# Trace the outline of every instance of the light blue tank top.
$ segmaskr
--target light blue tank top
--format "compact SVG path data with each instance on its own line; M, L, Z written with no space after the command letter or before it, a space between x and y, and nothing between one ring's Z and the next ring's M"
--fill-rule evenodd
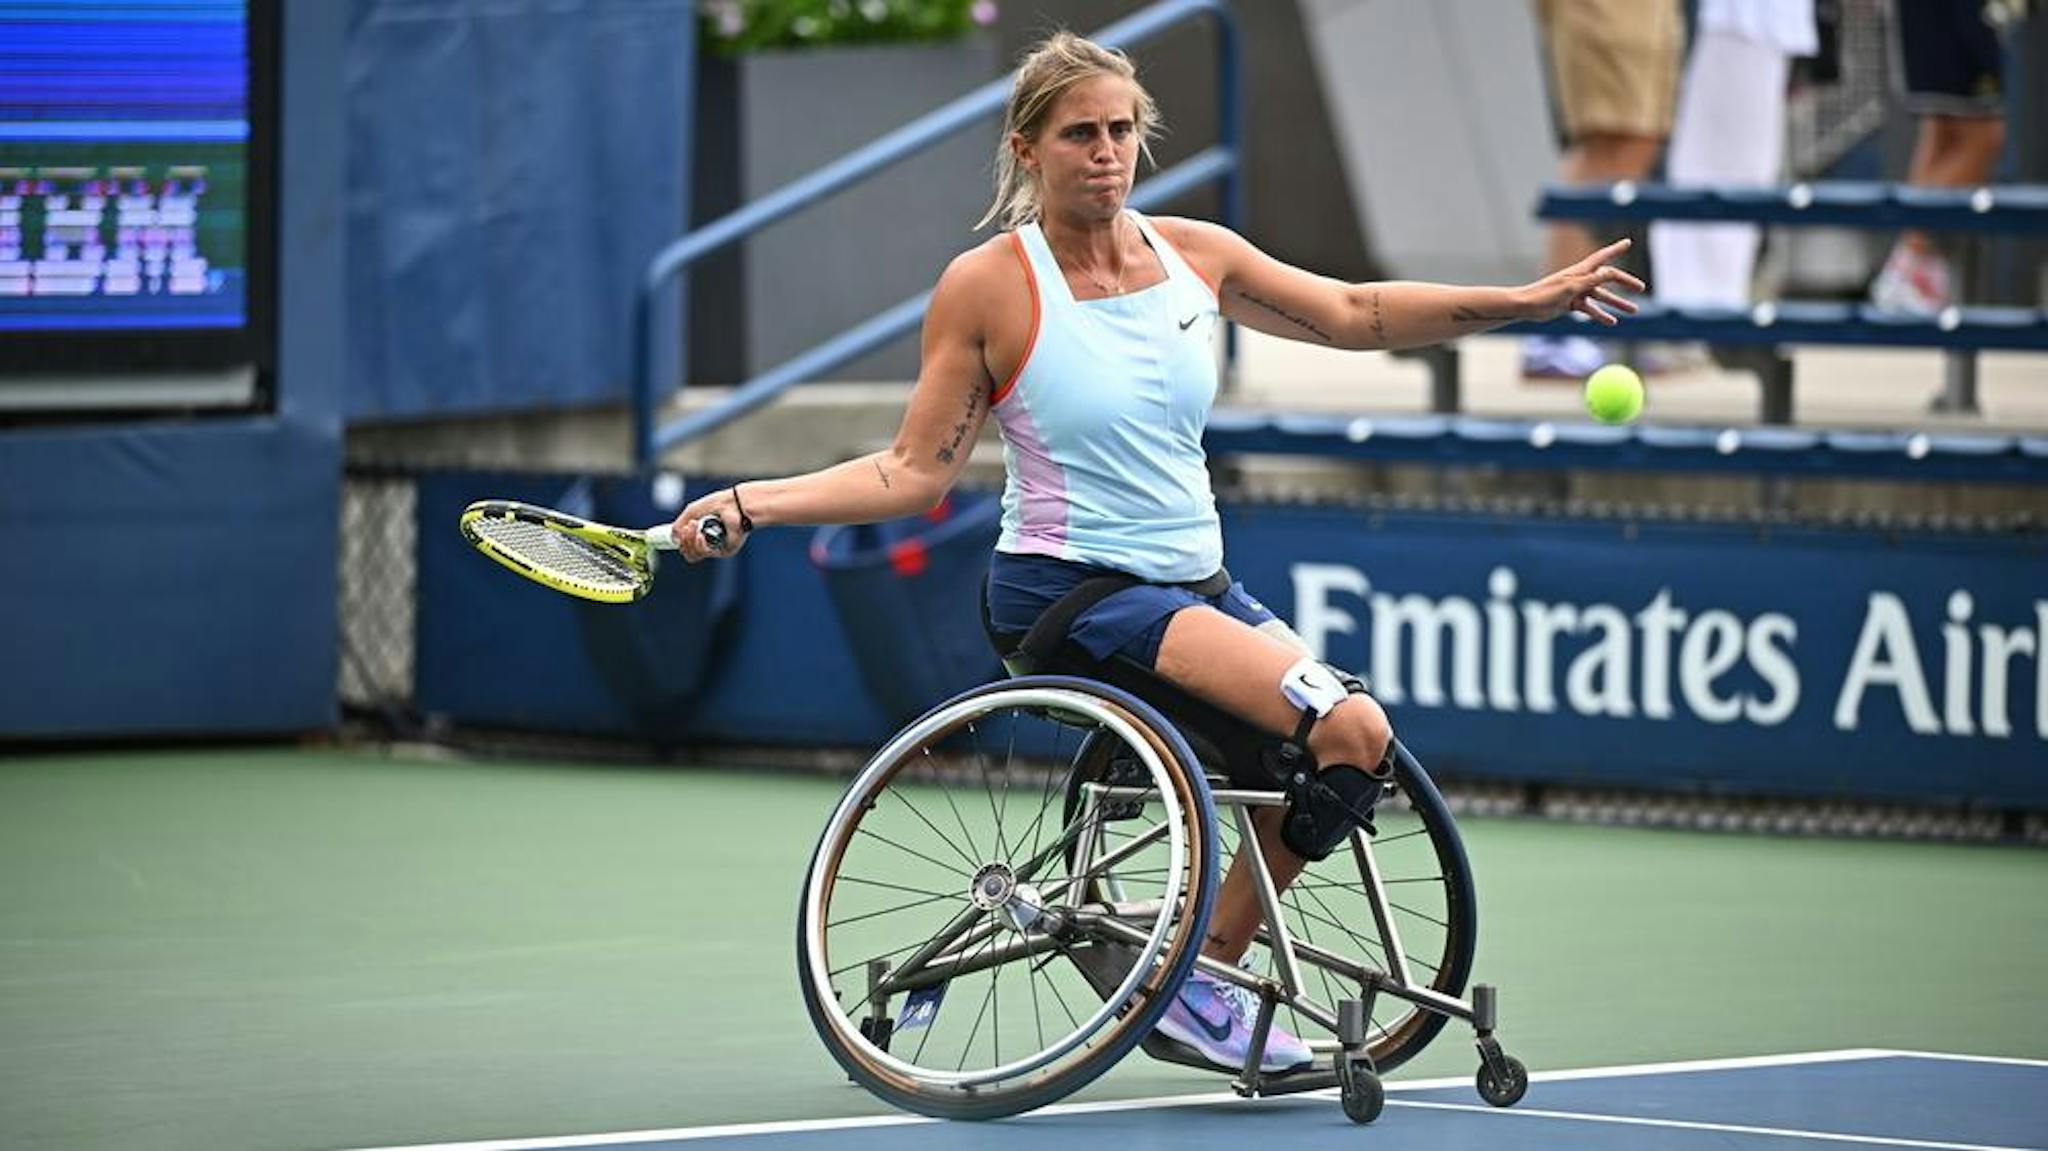
M1099 565L1160 582L1194 581L1211 575L1223 564L1220 528L1201 439L1218 386L1214 331L1220 315L1216 295L1143 215L1129 212L1165 268L1167 280L1153 287L1101 300L1075 300L1037 223L1022 226L1012 236L1028 269L1037 315L1031 342L1015 378L998 388L993 407L1003 436L1006 479L999 550Z

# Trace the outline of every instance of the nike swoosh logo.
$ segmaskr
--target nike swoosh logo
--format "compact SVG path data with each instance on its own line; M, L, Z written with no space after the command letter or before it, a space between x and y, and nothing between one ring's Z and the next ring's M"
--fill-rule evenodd
M1219 1023L1212 1022L1190 1004L1188 1013L1211 1039L1220 1042L1226 1041L1233 1032L1233 1021L1227 1018Z
M1180 330L1185 331L1189 330L1195 322L1201 319L1204 313L1199 312L1179 322L1179 326Z

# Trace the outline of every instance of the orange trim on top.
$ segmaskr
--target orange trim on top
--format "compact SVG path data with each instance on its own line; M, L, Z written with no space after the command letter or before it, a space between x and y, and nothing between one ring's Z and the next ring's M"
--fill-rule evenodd
M1031 357L1039 334L1042 315L1042 310L1039 289L1030 258L1020 234L1013 230L1010 235L1015 253L1023 268L1032 303L1032 316L1030 332L1024 354L1009 379L994 391L991 398L991 406L1000 405L1015 387Z
M1220 303L1221 295L1219 285L1207 276L1194 261L1190 260L1180 246L1173 241L1164 228L1160 227L1157 221L1153 219L1153 231L1170 247L1185 266L1190 270L1205 284Z

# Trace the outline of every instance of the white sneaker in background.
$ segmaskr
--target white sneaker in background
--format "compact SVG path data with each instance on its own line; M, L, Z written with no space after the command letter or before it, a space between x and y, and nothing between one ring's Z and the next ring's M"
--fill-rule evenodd
M1880 310L1915 315L1933 315L1952 303L1951 277L1948 261L1936 252L1917 250L1904 243L1895 244L1871 288L1870 300Z
M1578 380L1591 373L1609 361L1599 342L1584 336L1549 337L1531 336L1522 341L1522 365L1524 378Z
M1714 370L1718 367L1707 345L1697 341L1665 341L1645 344L1639 349L1635 366L1644 376L1684 375Z

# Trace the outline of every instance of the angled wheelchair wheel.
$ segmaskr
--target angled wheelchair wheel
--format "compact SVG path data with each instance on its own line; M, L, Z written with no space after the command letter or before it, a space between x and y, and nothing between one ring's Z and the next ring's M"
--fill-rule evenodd
M944 1118L988 1120L1055 1102L1100 1075L1146 1036L1197 957L1219 881L1214 813L1203 771L1178 733L1149 706L1121 691L1082 678L1032 677L990 684L949 700L903 730L865 766L834 810L807 873L797 932L800 983L814 1027L847 1074L879 1097L908 1110ZM1129 766L1117 787L1096 790L1077 808L1065 802L1075 780L1112 757ZM1103 825L1143 812L1143 832L1110 837Z
M1377 807L1373 833L1355 832L1351 843L1311 866L1280 897L1281 910L1295 947L1303 993L1332 1010L1340 999L1362 997L1362 967L1378 974L1382 989L1371 998L1365 1052L1382 1075L1414 1057L1440 1032L1450 1017L1424 1002L1432 996L1455 1001L1466 990L1476 946L1477 910L1471 869L1449 807L1427 773L1405 747L1396 746L1396 770ZM1240 839L1233 812L1221 820L1227 865ZM1258 939L1270 946L1270 933L1262 929ZM1413 999L1402 996L1403 988L1422 993ZM1297 1015L1289 1021L1298 1028L1308 1023Z

